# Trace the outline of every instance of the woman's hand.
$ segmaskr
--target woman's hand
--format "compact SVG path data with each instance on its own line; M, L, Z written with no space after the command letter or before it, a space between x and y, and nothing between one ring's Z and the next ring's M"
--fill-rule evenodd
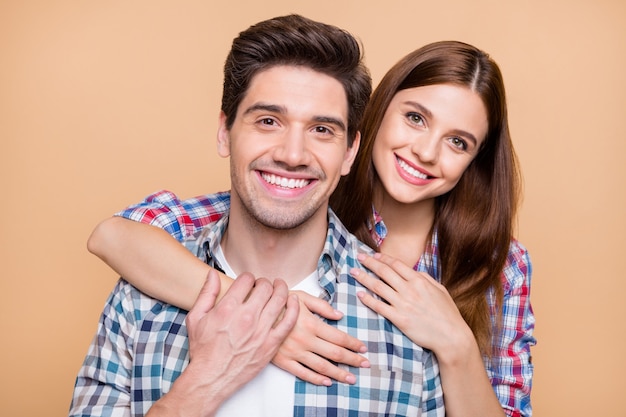
M387 302L382 301L365 292L356 293L364 304L389 320L415 343L434 352L437 357L439 364L447 416L504 416L502 408L496 396L486 372L480 352L470 328L465 322L446 288L426 273L417 272L400 261L390 256L376 253L373 257L362 254L358 256L359 262L381 278L379 279L364 271L354 268L350 272L360 283Z
M329 320L338 320L342 317L342 313L335 310L325 301L300 291L295 291L300 299L300 309L297 323L274 357L272 363L286 371L308 382L318 385L331 386L331 379L352 384L356 383L356 377L351 373L338 367L332 362L345 364L356 367L370 367L367 359L355 352L365 353L366 349L364 343L340 330L328 325L312 313L316 313Z
M426 273L417 272L400 261L388 255L378 253L373 256L359 254L358 258L361 263L379 277L379 279L364 271L355 268L350 271L352 276L371 291L381 297L386 303L365 292L361 292L357 294L364 304L389 320L416 344L431 350L438 356L459 345L457 337L471 337L471 331L465 322L446 288Z

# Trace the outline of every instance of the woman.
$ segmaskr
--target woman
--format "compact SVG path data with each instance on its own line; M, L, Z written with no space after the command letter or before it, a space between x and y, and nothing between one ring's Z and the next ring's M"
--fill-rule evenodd
M360 152L350 174L342 179L330 202L332 207L350 230L381 253L375 257L364 257L360 261L382 279L377 280L358 270L351 271L355 278L387 302L364 295L361 301L391 321L416 343L432 350L439 359L447 416L496 415L526 416L532 414L529 400L532 375L530 352L534 319L529 299L530 263L527 252L512 236L518 193L519 176L509 133L504 85L497 65L484 52L461 42L437 42L419 49L403 58L388 72L374 92L365 113ZM159 259L153 259L155 235L160 238L166 233L115 217L100 224L89 241L89 249L143 291L184 308L190 308L209 268L168 238L167 249L159 251ZM350 374L331 365L321 357L359 367L362 358L354 353L362 347L357 341L315 322L304 312L299 327L285 343L273 363L311 382L329 384L328 376L352 383ZM202 209L202 198L193 200L192 219L182 224L192 232L202 226L204 218L215 215L215 208ZM316 300L304 299L308 308L330 319L337 319L339 314ZM149 222L141 206L122 213L128 218ZM174 199L172 206L183 211L189 207Z

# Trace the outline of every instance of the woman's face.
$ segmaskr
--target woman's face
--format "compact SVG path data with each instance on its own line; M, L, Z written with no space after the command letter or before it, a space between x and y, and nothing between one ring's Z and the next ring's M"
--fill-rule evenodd
M476 155L487 134L488 126L487 113L480 96L466 87L450 84L439 84L402 90L395 95L387 109L374 143L372 159L381 182L387 194L400 203L410 204L424 201L444 194L453 188Z

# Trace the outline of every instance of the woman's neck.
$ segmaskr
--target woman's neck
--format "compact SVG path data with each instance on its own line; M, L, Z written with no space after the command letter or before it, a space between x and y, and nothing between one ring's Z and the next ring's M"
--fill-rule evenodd
M399 202L390 196L385 191L375 193L374 206L383 219L387 230L387 235L380 248L381 252L388 254L401 260L409 266L414 266L419 260L424 251L427 239L430 235L434 221L435 213L435 200L431 199L408 204Z

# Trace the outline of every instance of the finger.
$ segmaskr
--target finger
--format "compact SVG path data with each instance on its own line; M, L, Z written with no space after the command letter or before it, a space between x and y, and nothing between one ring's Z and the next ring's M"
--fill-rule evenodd
M290 345L284 346L284 354L295 360L302 362L302 358L309 352L314 353L313 357L309 356L311 362L305 364L317 372L343 380L345 373L338 374L339 370L335 368L329 369L327 360L358 367L368 367L369 363L366 358L353 351L358 351L363 353L367 350L364 344L359 340L313 316L309 311L303 309L299 324L306 331L301 331L297 334L292 333ZM316 361L314 357L321 357L321 361Z
M224 295L223 299L227 298L234 299L237 304L241 304L246 301L255 285L255 277L251 274L246 272L241 274L236 278L231 286Z
M299 312L300 305L297 296L293 294L288 295L288 296L284 311L284 313L280 319L275 325L271 332L273 337L280 340L280 344L287 337L296 324Z
M308 310L330 320L338 320L343 317L343 313L339 311L334 309L328 302L320 298L313 296L302 291L296 291L300 300L306 306Z
M307 353L298 360L305 367L314 373L330 378L343 383L353 384L356 383L356 376L352 373L344 369L324 358L311 352L305 352ZM369 361L367 366L369 368Z
M283 309L287 300L288 290L284 281L278 280L273 283L265 278L259 278L254 282L254 286L251 290L245 303L248 310L257 312L258 319L264 315L276 317Z
M266 288L271 291L261 296L254 294L255 298L248 301L251 305L254 303L254 308L258 308L259 314L260 326L267 331L277 323L280 319L284 319L284 315L287 304L290 304L293 310L293 303L298 304L296 295L291 301L287 285L282 279L275 279L271 285L268 280ZM290 315L289 320L291 320L294 311L289 311Z
M309 305L323 305L332 308L327 302L321 299L313 297L305 293L297 291L300 301L304 304L301 308L302 316L302 324L307 323L310 334L316 337L320 337L325 340L354 352L366 353L367 349L364 343L358 339L320 320L309 311ZM303 298L307 298L316 300L310 304L304 303ZM343 315L340 311L338 314Z
M212 309L219 294L221 285L217 271L215 269L211 269L208 273L204 284L189 314L193 316L197 314L204 314Z
M371 270L382 278L375 277L360 269L356 268L352 268L349 273L360 283L365 287L383 299L392 304L393 304L397 295L398 291L384 281L382 277L383 272Z
M363 304L375 312L381 315L394 323L396 309L392 305L388 304L376 298L364 291L358 291L357 295Z
M424 272L419 272L408 266L403 262L389 255L381 253L376 253L372 260L376 261L377 260L386 265L392 270L396 272L398 277L402 279L404 282L395 281L395 284L390 284L399 292L404 292L406 288L405 282L423 289L436 289L442 292L447 292L444 286L438 282L435 278ZM386 275L383 279L393 279L390 275Z
M401 277L406 280L417 276L418 273L410 266L398 259L387 254L381 253L377 253L372 258L381 262L389 266L393 270Z
M406 280L396 270L386 263L381 261L378 257L379 254L376 254L376 258L365 254L359 254L358 259L360 263L371 271L377 276L385 282L392 288L397 291L401 290L402 286Z
M367 359L359 354L351 350L344 347L346 341L353 338L344 332L320 321L321 326L315 329L317 337L313 342L310 351L321 357L337 363L345 364L356 367L369 367L369 363ZM315 371L331 376L322 369L315 367ZM363 348L360 352L364 353L366 349L365 345L359 341Z
M293 375L305 381L316 385L331 386L332 382L330 378L326 376L313 371L307 368L298 362L294 360L287 359L287 357L278 352L272 360L273 364Z
M364 359L357 360L362 357L353 352L365 353L367 349L364 343L358 339L318 319L313 330L315 336L331 345L336 347L336 352L328 352L328 348L326 352L317 351L315 352L334 361L360 367L359 362Z

